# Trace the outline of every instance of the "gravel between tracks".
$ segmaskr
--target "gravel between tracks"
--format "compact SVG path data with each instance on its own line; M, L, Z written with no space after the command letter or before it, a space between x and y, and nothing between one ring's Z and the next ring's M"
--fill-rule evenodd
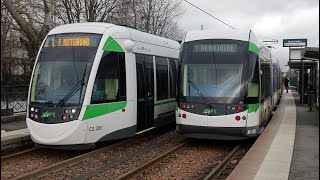
M1 179L11 179L19 176L36 170L40 168L43 168L58 162L75 156L81 154L81 151L66 151L50 149L39 149L34 151L27 154L20 159L15 159L12 161L5 162L1 162Z
M201 141L195 142L193 141L184 148L175 153L164 161L139 175L139 176L134 179L182 179L186 180L188 179L192 180L197 179L203 179L215 166L219 164L224 157L232 150L233 145L225 145L218 143L215 141Z
M40 178L43 179L83 179L114 179L119 176L135 167L139 166L160 154L161 153L166 151L183 141L184 141L184 138L176 134L175 130L170 130L172 131L161 134L157 134L140 139L132 141L125 145L100 154L69 167L50 174Z

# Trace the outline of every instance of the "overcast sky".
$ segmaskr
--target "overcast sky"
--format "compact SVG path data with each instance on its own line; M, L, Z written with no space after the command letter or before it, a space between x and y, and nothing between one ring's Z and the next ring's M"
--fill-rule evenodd
M289 51L288 47L283 47L282 40L284 39L297 38L307 38L308 42L308 47L319 47L319 0L187 0L190 2L239 30L252 29L256 35L279 40L277 44L272 45L276 48L272 50L273 55L278 58L283 71L287 71L288 69L287 63L289 58ZM232 33L232 29L211 17L185 2L182 3L186 11L179 21L180 25L184 31L195 30L200 30L202 24L204 29L205 30L211 30L224 31L227 33ZM263 40L270 40L264 38Z

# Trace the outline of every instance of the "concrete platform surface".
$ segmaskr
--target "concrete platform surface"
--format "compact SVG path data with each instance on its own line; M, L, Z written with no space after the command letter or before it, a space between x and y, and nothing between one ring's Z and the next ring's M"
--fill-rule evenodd
M1 132L1 151L9 150L12 149L23 146L28 145L30 145L32 142L30 136L29 130L26 128L22 129L8 132Z
M300 96L295 92L288 91L290 92L283 94L279 105L272 118L264 131L257 140L227 179L232 180L249 180L253 179L258 180L267 180L308 179L319 179L319 111L308 112L308 107L296 105L295 101Z

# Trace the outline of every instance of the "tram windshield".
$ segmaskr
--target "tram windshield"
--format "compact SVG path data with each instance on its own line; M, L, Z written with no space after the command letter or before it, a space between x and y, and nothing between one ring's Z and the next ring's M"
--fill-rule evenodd
M64 34L50 35L46 40L43 47L40 52L32 80L30 102L33 103L39 103L55 106L60 105L58 106L78 105L82 102L92 65L101 37L102 36L97 34L77 33Z
M193 82L198 88L201 93L206 97L240 97L240 90L242 69L243 65L241 64L184 64L184 77L183 96L199 96L195 89L187 83L188 80Z
M199 40L185 43L181 56L181 62L179 90L179 96L185 99L191 99L201 101L200 96L201 94L213 103L213 99L217 100L217 99L235 99L239 100L243 95L243 88L242 84L246 81L246 69L250 63L248 59L247 49L248 47L247 43L243 41L229 40ZM192 82L196 86L198 90L197 90L188 82ZM196 92L200 90L200 93Z

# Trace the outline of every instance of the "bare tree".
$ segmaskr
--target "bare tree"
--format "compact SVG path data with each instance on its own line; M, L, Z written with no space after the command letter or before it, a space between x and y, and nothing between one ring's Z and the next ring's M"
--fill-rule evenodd
M6 79L5 75L9 74L9 71L8 62L5 58L6 54L7 54L8 44L7 38L10 28L11 24L12 25L11 21L12 21L11 17L9 13L5 7L2 1L2 0L1 1L1 81L5 80Z
M133 27L139 30L157 35L168 38L177 39L181 39L184 34L178 25L177 20L184 12L184 8L182 6L181 0L121 0L122 4L117 12L117 17L116 22L121 24L125 24Z
M60 20L62 24L68 23L91 22L107 22L112 21L113 16L116 8L119 4L116 0L58 0L57 5L56 12L58 20Z
M28 55L31 61L34 61L39 48L42 41L49 31L52 25L52 16L55 9L56 0L41 0L43 1L37 0L28 0L22 1L16 0L3 0L4 5L14 20L13 25L16 30L20 31L24 35L19 38L21 42L25 47L28 53Z

